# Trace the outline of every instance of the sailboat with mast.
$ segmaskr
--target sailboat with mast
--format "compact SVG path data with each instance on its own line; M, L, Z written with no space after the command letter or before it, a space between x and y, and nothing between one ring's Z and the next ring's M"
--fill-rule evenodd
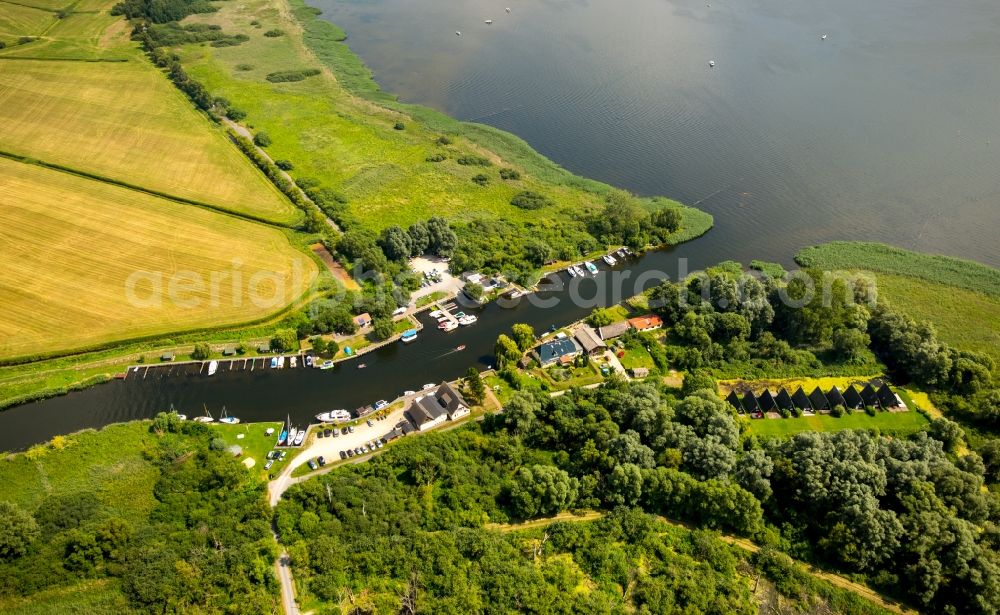
M205 423L211 423L215 421L215 420L211 415L207 409L207 406L203 406L204 412L203 416L194 417L192 420L196 422Z
M224 405L220 418L218 419L220 423L227 424L236 424L240 423L240 418L228 416L227 411Z

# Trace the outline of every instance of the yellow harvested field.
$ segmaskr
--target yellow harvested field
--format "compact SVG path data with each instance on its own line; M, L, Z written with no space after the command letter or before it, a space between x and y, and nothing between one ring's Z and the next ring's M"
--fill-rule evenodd
M0 243L3 247L3 274L0 278L0 359L74 350L120 340L247 322L276 313L304 294L319 271L314 261L291 246L283 231L227 215L33 165L0 158Z
M38 35L56 21L56 15L49 11L16 4L0 2L0 41L5 41L9 43L16 40L21 36L32 35Z
M205 203L276 222L288 223L301 215L227 138L224 132L199 113L168 80L142 58L134 55L129 62L110 63L37 61L32 60L0 61L0 150L89 173L166 194Z

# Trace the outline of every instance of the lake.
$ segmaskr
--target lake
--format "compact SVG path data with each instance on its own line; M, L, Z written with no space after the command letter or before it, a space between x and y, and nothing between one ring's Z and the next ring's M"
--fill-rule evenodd
M645 195L663 194L712 212L717 226L705 240L737 259L765 258L785 262L802 246L837 239L879 240L922 251L939 252L1000 266L1000 174L1000 15L995 0L881 0L798 1L632 0L625 2L574 0L309 0L348 33L350 46L370 66L382 87L406 101L429 105L459 119L481 122L510 131L568 169Z

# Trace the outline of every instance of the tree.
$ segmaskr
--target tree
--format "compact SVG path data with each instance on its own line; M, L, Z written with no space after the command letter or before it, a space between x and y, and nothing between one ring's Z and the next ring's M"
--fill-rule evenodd
M254 137L253 141L255 145L263 148L271 145L272 141L270 137L267 133L263 131L259 131Z
M398 226L394 225L383 229L379 242L387 258L394 261L403 261L410 257L413 248L411 235Z
M771 459L761 449L754 449L747 452L737 461L733 477L739 485L754 495L760 502L765 502L771 497L772 491L771 483L769 479L773 471L774 465Z
M494 352L496 357L498 369L502 369L506 366L516 363L520 358L522 354L517 345L509 336L502 334L498 337Z
M642 468L650 468L655 467L655 455L652 449L642 444L640 436L636 431L629 430L611 439L608 448L609 452L620 464L632 464Z
M832 343L834 351L839 358L847 362L857 362L863 358L867 350L871 340L868 334L857 329L845 327L842 327L835 330L832 335Z
M296 330L286 328L277 330L271 339L270 345L272 349L278 352L286 352L298 349L298 339Z
M504 406L503 415L503 420L508 429L516 435L528 434L537 422L536 414L540 411L541 406L537 399L529 393L524 391L517 391Z
M478 301L482 299L484 294L484 289L482 285L475 282L469 281L463 286L463 291L471 300Z
M390 318L382 317L376 317L373 319L372 330L372 334L375 339L380 341L389 339L395 331L393 322Z
M510 491L511 500L517 514L523 518L528 518L537 515L553 514L569 508L576 500L579 487L578 479L569 477L567 472L551 465L534 465L521 468L517 473Z
M933 438L943 443L946 451L952 452L962 440L964 436L964 431L958 423L945 418L940 418L932 421L929 430L929 435Z
M609 310L605 308L595 308L587 319L588 324L596 328L603 327L612 324L615 318L614 314Z
M469 367L466 373L465 380L468 397L476 404L482 404L485 399L486 392L486 388L480 374L479 370L474 367Z
M5 501L0 501L0 558L8 560L24 555L30 545L39 536L39 529L38 525L33 517L13 502Z
M674 232L680 228L682 218L679 210L671 207L664 207L652 213L650 219L651 225L669 233Z
M211 346L207 343L203 342L197 342L194 346L191 356L192 359L198 361L203 361L207 359L211 356L212 352Z
M512 335L519 349L523 352L525 352L535 345L535 333L533 327L527 324L521 323L517 323L512 326Z
M411 256L419 256L425 253L428 249L431 240L429 231L427 225L422 222L416 222L409 227L407 231L410 237L411 252Z
M690 395L699 390L709 390L713 392L717 390L715 379L707 372L702 370L691 370L684 378L681 392L685 397Z
M643 481L642 472L639 466L629 463L615 465L607 480L607 502L614 506L633 506L637 504L642 494Z
M455 233L448 224L446 220L440 217L431 217L427 223L427 228L429 236L428 250L439 256L446 257L450 256L454 250L457 244L457 237Z

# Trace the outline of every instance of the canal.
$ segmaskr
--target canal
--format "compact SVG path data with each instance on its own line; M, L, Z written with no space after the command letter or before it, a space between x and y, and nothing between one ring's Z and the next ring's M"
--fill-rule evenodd
M406 390L418 390L423 385L461 376L471 365L484 369L492 366L492 351L497 336L520 322L531 324L538 334L586 316L594 307L612 305L668 276L672 279L727 258L749 259L715 238L710 234L672 249L651 252L609 268L600 261L601 272L595 277L569 279L564 272L552 277L550 287L529 297L491 303L480 311L478 323L449 333L440 332L426 314L421 316L425 327L414 344L392 344L354 360L340 363L334 370L301 369L261 369L259 360L254 370L222 364L215 376L206 376L197 365L156 366L114 381L61 396L0 411L0 450L21 450L57 435L119 422L148 418L171 407L190 416L200 415L205 407L216 418L224 406L229 414L249 422L281 420L289 415L295 424L306 424L319 412L339 408L352 410L381 399L391 400ZM366 369L356 367L364 361Z

